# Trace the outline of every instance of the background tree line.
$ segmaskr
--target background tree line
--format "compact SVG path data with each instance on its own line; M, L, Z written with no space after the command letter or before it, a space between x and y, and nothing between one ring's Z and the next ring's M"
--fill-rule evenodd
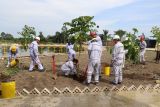
M69 22L64 22L61 29L53 34L49 35L45 35L40 31L37 35L34 27L29 27L31 26L25 25L21 32L16 33L21 36L17 38L13 35L9 33L4 32L0 32L0 41L1 43L6 42L13 43L11 42L18 43L27 44L31 42L32 41L34 36L39 36L41 39L41 43L62 43L64 44L68 42L68 41L80 44L83 42L84 42L91 38L87 34L91 31L98 31L96 30L100 27L93 21L94 16L80 16L80 17L73 19ZM133 28L132 31L134 32L128 32L121 29L114 31L114 34L116 34L120 36L122 39L122 36L131 35L129 34L137 36L138 30L137 28ZM99 34L104 44L109 40L111 39L113 34L111 35L107 29L104 29L102 34ZM154 26L151 30L152 34L153 32L153 36L159 43L160 33L159 35L160 29L160 27L156 26Z
M11 34L3 32L0 33L0 40L2 44L2 42L11 43L20 43L25 48L23 49L28 49L28 44L33 40L35 36L39 36L41 39L41 43L47 44L51 43L64 44L68 42L75 43L75 46L80 47L81 50L82 48L82 44L90 39L90 36L88 36L90 31L98 31L96 30L100 27L93 21L94 16L80 16L80 17L73 19L72 20L68 22L64 22L60 31L55 32L55 34L46 36L47 35L43 35L43 32L38 32L40 33L36 34L35 28L27 25L24 26L20 32L17 33L21 36L18 38L13 38L15 37ZM124 48L128 50L128 52L126 56L126 58L135 63L137 63L139 58L138 59L139 49L138 30L137 28L133 28L131 32L128 32L121 29L114 31L114 34L110 34L109 31L110 30L104 29L102 34L98 34L101 38L104 46L105 45L107 44L105 43L111 41L113 35L119 35L122 40L123 40L123 37L129 38L125 41L123 41L124 47ZM159 44L160 42L160 27L156 26L154 26L151 31L151 34L152 32L154 38L156 39Z

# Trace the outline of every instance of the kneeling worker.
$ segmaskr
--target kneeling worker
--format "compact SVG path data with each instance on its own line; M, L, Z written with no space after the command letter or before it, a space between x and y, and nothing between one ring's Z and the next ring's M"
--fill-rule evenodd
M62 65L61 68L62 73L66 76L71 75L76 75L77 73L76 69L78 64L78 60L76 59L72 59L74 60L69 60Z

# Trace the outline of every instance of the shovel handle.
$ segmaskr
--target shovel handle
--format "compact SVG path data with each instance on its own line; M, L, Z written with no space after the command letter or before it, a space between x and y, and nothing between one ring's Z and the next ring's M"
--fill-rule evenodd
M53 54L52 59L52 68L53 74L56 74L56 69L55 60L55 56Z

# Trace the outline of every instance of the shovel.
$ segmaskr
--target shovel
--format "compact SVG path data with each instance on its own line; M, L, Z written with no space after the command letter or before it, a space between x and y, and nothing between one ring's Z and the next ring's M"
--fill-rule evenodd
M52 67L53 75L53 79L56 80L57 78L56 68L55 61L55 56L53 54L52 59Z

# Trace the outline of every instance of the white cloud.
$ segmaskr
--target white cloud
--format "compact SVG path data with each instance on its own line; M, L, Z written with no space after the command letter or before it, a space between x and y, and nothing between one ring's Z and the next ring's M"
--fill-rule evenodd
M86 15L96 15L97 13L107 9L110 9L116 7L125 5L133 2L135 0L1 0L0 3L0 12L1 16L0 19L0 23L3 23L3 25L0 25L1 30L2 30L15 34L26 24L33 26L38 30L42 31L46 34L53 34L56 30L60 30L61 26L62 26L63 22L69 21L74 18L79 16ZM96 21L100 24L104 25L115 22L115 20L107 21L107 22L103 20L101 21Z
M95 21L97 25L99 25L98 33L99 31L99 33L103 33L104 28L105 29L110 30L107 28L117 23L118 21L119 23L119 19L108 19L110 20L106 19L108 20L104 19L100 19L102 20L97 20Z

